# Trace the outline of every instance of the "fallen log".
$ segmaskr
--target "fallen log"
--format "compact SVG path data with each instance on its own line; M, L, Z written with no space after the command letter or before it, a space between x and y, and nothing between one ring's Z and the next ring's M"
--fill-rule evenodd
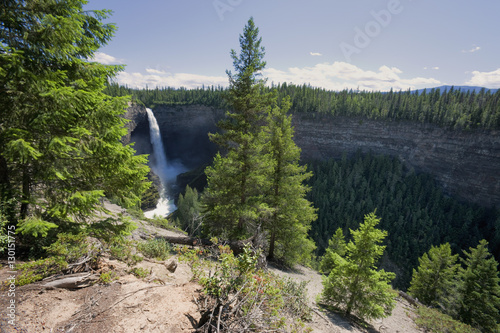
M65 275L47 279L49 281L42 284L42 287L49 288L58 288L73 289L82 288L90 286L90 285L99 278L95 274L87 273L76 273L78 274Z
M200 238L187 236L180 236L176 237L172 236L157 235L156 238L160 238L165 240L170 243L175 244L194 246L209 247L215 245L213 242L207 239ZM232 250L234 255L238 255L242 253L245 246L249 244L253 244L254 237L245 240L231 241L220 241L221 244L228 245L231 250Z
M423 304L419 302L418 299L416 299L406 293L402 291L399 291L399 296L403 298L407 301L412 305L416 307L420 306Z

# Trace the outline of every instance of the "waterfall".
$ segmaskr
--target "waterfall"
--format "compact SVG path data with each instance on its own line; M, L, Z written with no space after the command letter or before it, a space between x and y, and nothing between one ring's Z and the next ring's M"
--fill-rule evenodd
M155 161L151 167L154 173L159 177L161 185L160 198L155 210L144 212L146 217L151 218L156 215L164 217L177 208L175 206L168 196L168 182L172 180L176 175L175 168L168 165L159 127L156 119L151 109L146 108L150 130L150 137L153 148L153 153Z

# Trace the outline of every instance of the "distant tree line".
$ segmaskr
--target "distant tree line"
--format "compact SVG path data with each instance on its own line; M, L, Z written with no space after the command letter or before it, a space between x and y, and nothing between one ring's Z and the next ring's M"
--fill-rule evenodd
M349 229L357 228L364 215L374 211L381 219L381 228L388 231L387 244L387 252L389 259L397 265L401 271L397 271L397 278L394 283L396 287L407 288L412 274L412 268L418 266L418 258L432 246L450 242L452 250L457 253L464 249L477 245L480 239L487 239L496 258L500 258L500 216L498 210L482 208L472 204L461 203L443 193L430 175L416 173L413 169L408 169L396 158L368 154L364 155L359 152L350 159L345 154L341 160L316 161L309 165L313 175L309 183L312 188L309 198L318 210L318 219L312 224L311 235L317 246L317 255L323 255L329 240L339 227L347 234Z
M500 90L494 93L483 88L479 93L451 88L449 90L431 89L420 92L405 91L373 92L348 90L338 91L331 91L306 85L297 85L284 83L263 88L267 90L276 89L279 103L285 96L290 96L292 104L291 112L316 112L335 115L364 117L372 119L407 120L422 123L431 123L455 129L500 129ZM199 104L227 110L229 105L224 97L227 92L226 88L212 86L193 89L179 88L132 89L113 83L107 86L106 93L115 96L131 95L134 100L153 108L159 105L186 105Z

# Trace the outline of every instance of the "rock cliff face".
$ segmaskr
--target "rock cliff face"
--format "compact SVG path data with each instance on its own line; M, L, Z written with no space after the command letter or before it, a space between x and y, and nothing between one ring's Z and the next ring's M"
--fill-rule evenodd
M496 131L455 131L442 128L434 125L409 122L393 122L344 117L336 117L306 114L294 114L295 138L297 145L302 147L302 159L324 159L332 157L339 158L344 151L351 154L360 149L365 152L372 151L376 154L396 156L408 166L418 171L432 174L441 185L445 192L467 201L475 202L485 206L495 205L500 207L500 133Z
M295 140L298 146L302 148L302 156L304 160L316 159L339 158L344 151L351 155L359 149L365 152L371 151L377 154L397 156L409 167L413 167L416 171L429 173L433 175L446 192L459 198L486 206L495 205L500 208L500 133L496 131L453 131L433 125L408 122L394 122L345 117L336 117L317 114L294 114ZM207 133L217 131L216 122L224 116L223 111L204 106L180 106L176 107L158 107L154 112L161 129L169 160L178 159L185 165L192 168L211 161L218 148L209 141ZM137 118L129 139L136 142L136 149L141 153L149 153L152 149L143 141L149 142L149 124L140 111L130 114Z
M223 111L204 106L162 106L154 109L153 112L160 128L161 133L168 161L179 161L185 166L189 168L194 168L206 163L210 163L217 150L217 146L209 141L208 133L214 133L218 130L216 124L224 115ZM130 141L135 143L135 148L139 154L151 154L152 152L149 135L149 125L145 108L142 109L145 111L137 112L132 110L126 114L132 117L130 131L131 129Z

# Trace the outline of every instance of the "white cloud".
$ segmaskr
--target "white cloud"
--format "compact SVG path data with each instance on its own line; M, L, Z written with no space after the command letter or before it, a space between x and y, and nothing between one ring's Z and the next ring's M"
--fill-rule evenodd
M313 56L322 56L322 54L318 52L310 52L310 55Z
M477 51L481 49L482 48L478 46L474 46L472 49L466 50L462 50L462 53L472 53Z
M209 86L213 85L216 86L220 85L225 87L228 83L228 79L224 76L208 76L185 73L179 73L173 74L151 69L146 69L146 72L151 73L151 74L120 72L117 77L117 82L122 85L126 85L132 88L145 88L147 85L149 88L162 87L185 87L189 89L194 88L201 87L202 85Z
M433 66L435 67L423 67L424 70L430 70L428 69L435 70L439 70L439 67L437 66Z
M475 86L479 86L489 88L500 88L500 67L499 69L489 72L472 71L472 78L464 84Z
M335 62L333 63L321 63L311 67L302 67L304 68L292 67L285 71L272 68L264 70L264 76L268 77L268 82L292 82L295 84L309 84L312 86L321 87L332 90L354 89L358 88L362 90L387 91L391 89L398 90L404 90L440 84L441 82L433 78L413 77L415 78L401 78L402 71L396 67L382 66L376 71L365 70L346 62Z
M441 82L433 78L416 77L410 78L402 78L403 71L396 67L382 66L375 71L363 69L347 62L336 62L332 63L320 63L310 67L294 67L283 70L272 68L265 69L262 74L268 78L268 84L274 83L291 82L298 85L306 84L331 90L356 89L374 91L403 90L440 85ZM133 88L175 87L197 88L203 86L228 86L228 80L226 76L209 76L185 73L169 73L164 71L148 68L145 73L133 72L135 73L122 72L117 75L118 84L126 85Z
M146 72L153 74L158 74L162 75L165 74L169 74L166 71L158 70L150 68L146 68Z
M98 62L106 65L110 65L123 64L123 59L119 59L117 58L102 52L97 52L93 55L95 56L89 60L91 61Z

